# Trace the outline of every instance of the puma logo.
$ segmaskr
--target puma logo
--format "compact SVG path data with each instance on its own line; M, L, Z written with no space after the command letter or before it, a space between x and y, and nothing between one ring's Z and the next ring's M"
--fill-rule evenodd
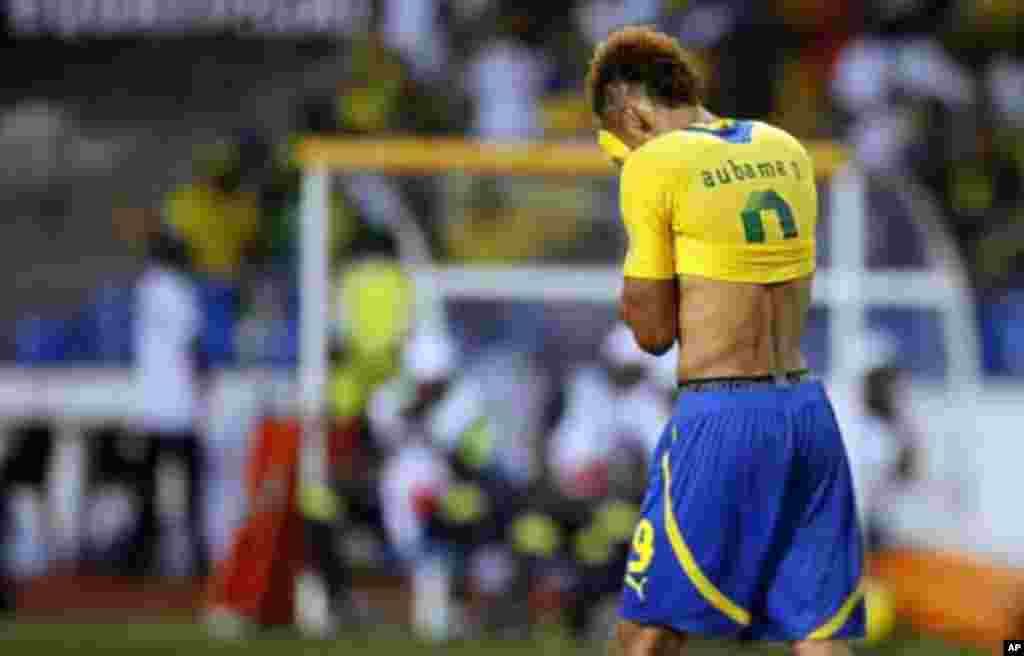
M625 581L626 585L634 591L641 600L645 600L645 587L648 581L648 576L643 576L638 578L632 574L626 574Z

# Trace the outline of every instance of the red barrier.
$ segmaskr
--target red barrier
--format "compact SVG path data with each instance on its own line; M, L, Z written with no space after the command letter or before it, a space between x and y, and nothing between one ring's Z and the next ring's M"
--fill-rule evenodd
M227 610L259 625L268 626L294 623L295 580L304 563L303 525L297 502L298 462L301 428L299 421L288 419L265 419L257 430L248 465L247 488L249 507L245 523L236 533L227 559L220 564L208 588L206 606L210 609Z

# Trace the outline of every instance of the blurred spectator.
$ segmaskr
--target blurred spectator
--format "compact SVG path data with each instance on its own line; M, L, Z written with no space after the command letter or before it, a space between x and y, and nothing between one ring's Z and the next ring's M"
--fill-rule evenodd
M618 482L627 484L645 480L639 472L612 472L613 463L643 464L654 450L671 415L671 407L652 378L658 360L639 349L625 324L618 323L602 343L599 362L576 370L570 380L566 408L550 439L547 458L554 478L566 495L587 497L607 493L614 473L620 474Z
M568 384L566 408L549 441L547 459L554 480L570 495L598 494L607 487L607 468L615 446L610 435L614 418L607 381L600 370L594 367L585 367L575 371Z
M765 23L772 26L772 42L778 44L775 50L781 54L781 60L777 60L774 94L769 120L800 136L815 137L829 135L833 128L827 104L829 76L836 54L850 38L859 20L859 3L843 0L825 3L803 0L779 0L768 4L774 11L775 19L762 15L761 25L748 27L746 31L762 29L762 35L767 36ZM736 71L735 82L744 86L751 81L752 75L744 66L749 57L737 53L732 61L744 67ZM747 90L747 99L757 102ZM742 111L751 111L746 106L738 105ZM762 51L758 50L754 58L760 57Z
M389 47L383 35L372 33L365 38L355 41L344 72L335 88L335 115L331 121L321 121L321 127L330 127L330 131L366 134L379 133L383 131L428 133L447 132L462 116L457 97L441 86L415 77L416 64L404 58L402 52Z
M923 180L935 190L950 221L950 228L979 287L988 288L1004 285L1008 280L1015 258L1024 252L1024 242L1006 238L1021 229L1014 225L1024 219L1024 178L1013 157L997 139L998 125L989 111L973 116L955 117L950 128L952 137L943 140L948 146L948 155L921 164Z
M40 532L45 514L39 508L43 501L47 476L55 448L55 435L53 426L45 422L27 421L15 426L0 441L0 618L16 611L16 583L18 579L40 573L43 563L55 554L47 553L46 537Z
M919 37L910 40L899 31L892 33L883 30L879 33L867 33L851 41L838 53L831 88L836 105L851 118L850 135L857 159L869 169L885 173L908 169L912 155L907 151L916 140L931 146L947 142L949 127L937 118L951 113L967 111L975 101L974 87L968 72L935 39ZM944 160L946 153L930 153L917 161L938 163Z
M493 39L487 40L469 60L465 82L465 87L472 98L475 110L471 134L482 139L497 141L512 141L541 137L541 126L538 112L546 81L553 72L552 65L542 49L535 47L530 41L530 31L537 27L537 20L529 15L525 8L508 6L500 15L497 31Z
M356 257L347 262L338 277L333 298L331 367L328 392L333 432L337 434L337 444L352 446L353 453L337 453L335 467L344 466L344 472L335 472L340 476L366 477L363 464L354 446L367 439L364 422L367 404L377 388L395 375L399 368L402 344L412 329L414 294L411 278L395 258L392 242L384 239L377 242L368 241Z
M425 262L430 256L402 189L391 179L373 174L355 174L335 183L330 190L331 267L338 272L333 300L333 348L329 387L330 418L328 455L333 491L345 509L341 514L325 516L307 512L307 531L319 538L313 541L313 559L327 587L334 622L361 621L360 607L347 591L353 555L331 548L340 539L345 545L355 541L358 533L369 531L371 540L379 538L385 520L376 483L379 472L379 446L367 423L367 404L379 387L398 373L401 348L413 324L413 307L418 304L404 263ZM296 126L298 134L335 135L371 135L416 127L429 130L451 117L443 111L431 111L431 102L398 55L386 47L375 34L356 44L349 67L334 96L310 95L299 105ZM274 251L283 254L290 270L294 266L298 233L299 192L297 175L284 169L281 203L267 205L277 242Z
M670 3L663 3L659 0L590 0L578 4L574 12L574 19L591 48L604 39L610 32L623 26L652 23L658 18L661 5Z
M430 424L451 385L456 372L455 352L452 343L441 337L422 335L407 343L403 355L403 372L374 395L369 408L370 425L386 446L387 451L378 486L388 535L412 584L413 629L425 640L442 640L457 632L450 608L452 604L450 584L451 566L440 544L429 533L431 517L439 511L453 478L445 450L438 446ZM427 579L432 577L438 580L431 586Z
M384 240L370 243L341 271L334 299L334 323L328 387L328 439L325 451L330 485L308 487L300 490L301 505L312 561L327 590L332 625L364 621L361 607L349 593L350 575L356 556L350 547L362 536L377 543L361 556L370 560L369 565L378 564L383 555L381 547L384 529L380 499L376 486L379 474L381 450L367 424L367 405L379 387L396 374L402 345L410 328L412 300L411 281L394 258L393 245Z
M443 641L458 632L450 615L450 572L443 556L437 553L437 546L428 539L427 528L431 514L437 511L441 499L447 492L451 476L443 456L430 445L426 436L414 433L408 436L403 444L397 445L394 452L387 460L381 473L379 492L389 537L399 555L404 572L411 580L413 630L421 638L433 641Z
M441 3L436 0L387 0L383 5L382 30L385 43L405 57L417 77L426 80L436 80L446 73L448 65L448 36L441 24Z
M369 409L370 426L389 452L381 476L381 496L396 503L385 503L385 521L398 553L406 564L413 564L426 543L425 527L431 508L436 509L450 474L443 453L448 450L448 435L439 442L431 428L430 419L439 416L436 410L449 391L456 373L455 347L443 337L421 335L409 342L403 351L403 372L373 395ZM419 481L413 470L429 473L426 482ZM436 463L422 470L416 463ZM458 445L458 430L451 436ZM412 469L404 465L407 460Z
M1024 62L1019 57L1015 59L1004 53L993 58L986 73L986 79L987 91L998 114L1007 125L1019 130L1024 128ZM1021 148L1018 142L1018 154Z
M82 463L70 462L71 467L83 467L87 473L82 509L81 551L86 572L103 575L151 575L154 571L156 528L153 513L146 515L146 503L155 493L153 465L149 457L150 445L144 437L117 424L107 424L88 431L85 436L88 447L88 457Z
M377 393L371 406L371 422L394 449L379 481L388 527L415 581L433 566L433 557L439 552L454 560L452 602L472 596L483 611L482 623L493 627L504 622L499 598L508 593L514 577L514 564L503 535L521 501L523 479L505 456L510 450L500 440L499 429L477 370L461 368L457 349L448 336L421 332L411 339L403 352L403 375ZM432 604L414 582L419 597L413 607ZM459 613L449 613L452 630L458 631ZM424 630L432 623L429 615L418 619ZM435 600L435 604L449 604L448 600Z
M580 640L592 639L601 630L597 615L604 600L621 589L628 545L644 493L645 468L672 412L663 390L658 360L640 350L627 326L618 322L600 345L598 362L574 371L570 379L566 407L548 442L548 461L551 485L547 493L531 494L527 510L513 525L513 543L526 558L532 575L558 572L557 561L563 560L564 589L572 599L566 604L571 635ZM559 529L563 546L556 549L540 548L537 536L530 537L540 517L547 517Z
M159 557L158 548L170 549L171 572L205 575L208 564L201 513L205 459L200 427L203 420L202 402L205 396L207 365L199 340L202 323L201 309L195 286L189 274L190 264L186 243L170 230L164 230L153 237L148 265L136 287L137 316L135 346L136 359L135 372L139 408L138 425L146 442L148 480L144 481L142 516L138 549L153 559ZM188 548L181 549L181 541L188 542ZM182 556L186 563L173 562Z
M200 283L199 292L202 306L205 311L205 324L202 331L204 346L213 364L225 364L233 358L234 331L240 300L240 279L243 269L255 246L260 222L259 198L252 187L254 175L262 173L266 164L258 146L255 153L239 144L215 147L216 154L196 158L197 177L170 194L164 209L165 221L179 233L185 241Z
M903 392L904 374L895 364L895 343L884 334L874 333L865 337L863 347L867 359L862 368L856 408L844 427L844 441L847 449L862 526L869 548L878 548L892 539L885 534L887 510L895 498L910 489L910 485L922 479L920 452L921 445L906 414L906 403Z
M368 244L358 257L349 262L339 275L335 298L336 332L340 356L333 372L330 387L334 413L340 423L347 423L361 416L373 389L391 377L396 370L401 345L411 328L414 290L410 279L396 259L386 240L376 244Z
M493 461L499 464L503 476L517 486L524 486L541 476L543 453L539 449L551 422L547 412L554 390L551 373L539 359L535 353L508 343L489 346L475 353L472 363L464 371L465 376L476 381L482 391L487 416L492 418L495 431Z
M238 324L235 337L235 351L241 364L246 365L259 364L281 366L297 362L297 316L288 309L288 289L285 285L271 277L264 277L252 285L247 309Z
M166 222L178 231L187 244L195 271L200 275L216 281L230 283L238 280L246 257L253 245L259 225L258 197L250 186L251 163L242 159L242 153L238 144L213 147L213 153L199 156L195 163L197 171L195 179L174 191L168 198L164 209Z

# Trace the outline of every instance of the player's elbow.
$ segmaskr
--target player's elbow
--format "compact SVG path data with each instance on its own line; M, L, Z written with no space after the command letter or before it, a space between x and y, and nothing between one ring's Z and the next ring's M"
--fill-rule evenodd
M629 327L639 348L652 355L658 356L662 355L671 349L675 341L675 326L662 322L651 322L651 317L639 312L631 311L631 305L623 304L621 317Z
M639 347L646 352L652 355L657 356L663 355L671 349L674 344L674 336L669 336L659 335L649 336L634 332L635 338Z
M670 350L676 341L677 331L677 306L674 296L668 293L675 290L650 290L633 281L628 281L623 294L620 314L622 319L630 328L638 346L647 353L654 355L661 355Z

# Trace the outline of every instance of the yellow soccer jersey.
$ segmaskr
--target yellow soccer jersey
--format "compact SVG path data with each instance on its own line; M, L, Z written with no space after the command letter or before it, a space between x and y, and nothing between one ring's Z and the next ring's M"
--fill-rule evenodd
M621 208L629 242L623 275L636 278L667 279L680 273L734 282L776 283L804 276L815 270L817 198L813 165L806 151L794 137L779 129L761 122L724 119L665 134L646 143L626 157L621 178Z

